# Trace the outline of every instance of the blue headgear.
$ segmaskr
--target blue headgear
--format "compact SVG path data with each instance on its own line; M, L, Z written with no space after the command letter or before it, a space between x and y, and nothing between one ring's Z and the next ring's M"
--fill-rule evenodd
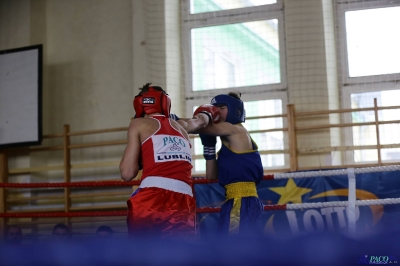
M232 124L236 124L245 122L245 113L243 101L226 94L216 95L211 101L211 104L215 106L222 105L226 105L228 108L228 114L225 121L230 123Z

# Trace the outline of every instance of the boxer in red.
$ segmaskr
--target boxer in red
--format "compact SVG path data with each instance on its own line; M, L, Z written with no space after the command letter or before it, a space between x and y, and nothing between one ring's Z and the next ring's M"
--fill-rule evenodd
M171 99L162 88L148 83L142 87L140 92L135 98L133 103L136 114L129 126L128 133L128 143L120 163L121 179L129 181L136 177L140 169L142 169L141 183L139 187L131 196L127 202L128 208L128 214L127 221L129 237L142 236L161 237L194 236L195 232L196 205L193 197L191 173L192 166L191 145L187 131L193 131L205 127L210 123L217 123L219 118L218 109L211 105L204 105L199 107L195 116L190 119L175 120L170 118Z

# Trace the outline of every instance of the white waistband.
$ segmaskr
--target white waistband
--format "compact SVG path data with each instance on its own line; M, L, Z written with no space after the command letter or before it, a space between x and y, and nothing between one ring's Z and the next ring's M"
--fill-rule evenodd
M172 191L189 195L193 197L192 189L191 186L184 182L179 180L174 179L155 176L147 176L141 183L139 187L141 188L150 187L156 187Z

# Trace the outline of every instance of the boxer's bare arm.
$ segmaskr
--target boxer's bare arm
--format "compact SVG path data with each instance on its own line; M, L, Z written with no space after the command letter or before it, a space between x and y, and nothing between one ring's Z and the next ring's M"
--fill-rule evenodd
M121 178L126 181L130 181L138 175L139 169L139 161L141 144L140 137L140 131L142 122L141 119L135 119L130 122L128 133L128 143L124 152L123 158L120 163Z

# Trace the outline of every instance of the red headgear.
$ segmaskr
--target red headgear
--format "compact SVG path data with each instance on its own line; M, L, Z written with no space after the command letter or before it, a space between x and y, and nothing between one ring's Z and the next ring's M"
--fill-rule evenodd
M135 117L142 117L146 114L160 113L164 114L168 118L170 114L171 103L171 99L169 98L168 94L163 91L156 91L153 87L149 87L147 92L139 95L135 96L133 103L134 108L136 113Z

